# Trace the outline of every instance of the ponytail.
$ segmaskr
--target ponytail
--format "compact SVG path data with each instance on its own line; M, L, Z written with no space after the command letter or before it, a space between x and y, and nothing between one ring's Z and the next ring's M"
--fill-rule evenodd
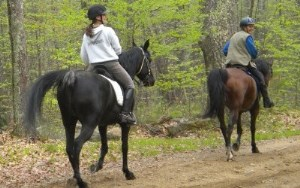
M93 36L93 23L92 23L88 25L85 30L85 34L89 37L92 38Z

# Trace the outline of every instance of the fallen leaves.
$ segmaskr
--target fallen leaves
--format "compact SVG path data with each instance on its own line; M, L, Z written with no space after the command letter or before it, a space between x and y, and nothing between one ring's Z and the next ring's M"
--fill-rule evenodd
M50 144L57 146L57 148L64 148L64 141L57 141L51 140L47 141L47 145L41 142L38 142L34 144L28 144L26 140L19 138L6 136L10 133L2 133L1 136L2 143L0 146L0 187L4 186L7 187L16 187L23 186L27 184L29 185L43 181L44 182L48 182L55 179L68 176L69 177L72 173L70 165L69 167L69 162L65 152L60 149L56 149L53 151L46 146Z

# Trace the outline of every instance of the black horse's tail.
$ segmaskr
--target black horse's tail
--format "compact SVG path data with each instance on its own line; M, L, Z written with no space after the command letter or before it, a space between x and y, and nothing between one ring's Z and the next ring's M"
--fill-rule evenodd
M227 70L223 69L214 69L212 70L211 70L208 76L207 83L208 92L209 98L207 106L207 110L203 116L203 118L212 118L216 116L220 112L224 109L225 101L225 84L228 78Z
M67 82L71 80L67 79L66 78L66 74L67 74L74 71L62 70L58 70L60 71L54 71L47 73L41 77L35 82L27 93L26 103L25 106L24 121L25 129L27 133L35 136L36 132L36 127L35 125L37 117L40 115L43 99L45 95L50 89L50 88L55 87L62 86L65 81Z

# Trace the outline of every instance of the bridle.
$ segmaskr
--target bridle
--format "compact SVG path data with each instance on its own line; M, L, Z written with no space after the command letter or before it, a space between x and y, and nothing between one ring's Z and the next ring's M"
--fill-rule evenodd
M149 60L146 56L143 49L140 47L138 48L142 51L143 55L143 60L138 72L136 74L137 77L141 72L143 68L144 64L146 64L148 71L147 75L142 78L141 79L143 83L147 81L149 76L151 76L151 71L150 67L149 63L150 64ZM139 83L136 79L135 81Z
M148 73L150 76L151 72L151 71L149 67L149 63L150 63L144 52L144 50L140 47L138 48L142 51L143 55L143 60L139 70L136 74L138 76L141 72L145 61L146 61L146 65L148 69Z

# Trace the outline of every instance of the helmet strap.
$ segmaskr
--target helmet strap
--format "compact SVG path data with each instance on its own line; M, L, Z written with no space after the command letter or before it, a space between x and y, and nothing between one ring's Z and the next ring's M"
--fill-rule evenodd
M95 20L93 21L94 25L96 22L100 22L101 24L105 24L103 22L102 15L98 15L100 16L97 16ZM100 18L99 19L99 17L100 17Z
M100 20L103 25L104 23L102 16L104 15L100 15L101 19Z

